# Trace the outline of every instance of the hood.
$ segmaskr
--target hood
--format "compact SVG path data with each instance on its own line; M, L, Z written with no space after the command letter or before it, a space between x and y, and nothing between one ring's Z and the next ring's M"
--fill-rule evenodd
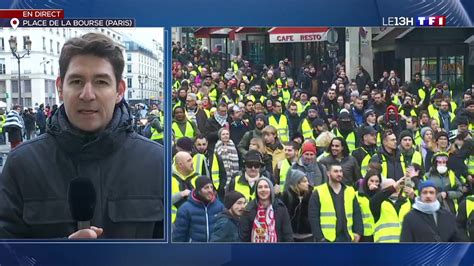
M270 179L269 179L265 177L261 176L256 182L254 186L255 186L255 199L258 199L257 190L258 183L264 181L262 182L267 182L269 184L271 196L271 203L273 204L275 201L275 195L274 191L273 184Z
M133 133L131 114L127 102L123 101L116 105L112 119L104 131L96 134L87 133L73 127L69 121L63 104L54 114L49 121L47 125L47 133L53 136L58 143L60 148L70 155L77 156L86 160L103 158L122 146L128 134Z

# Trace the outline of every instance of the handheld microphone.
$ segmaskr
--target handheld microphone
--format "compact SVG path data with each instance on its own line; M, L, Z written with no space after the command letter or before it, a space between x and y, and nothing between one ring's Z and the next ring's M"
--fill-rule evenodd
M90 179L81 177L71 180L69 185L68 192L68 196L69 208L73 219L77 221L78 230L86 229L90 229L90 221L93 217L96 204L96 192L92 183Z

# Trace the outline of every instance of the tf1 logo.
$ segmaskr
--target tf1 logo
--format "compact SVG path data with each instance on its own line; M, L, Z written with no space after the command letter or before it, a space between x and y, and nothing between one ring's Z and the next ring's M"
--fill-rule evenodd
M430 26L441 27L446 26L446 16L435 16L421 17L421 16L416 18L416 26Z

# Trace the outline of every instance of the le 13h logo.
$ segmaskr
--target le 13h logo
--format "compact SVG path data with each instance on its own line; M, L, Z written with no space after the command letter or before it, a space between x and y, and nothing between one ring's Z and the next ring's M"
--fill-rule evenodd
M446 16L420 16L416 17L382 17L382 26L406 26L411 27L415 26L422 27L442 27L446 26Z

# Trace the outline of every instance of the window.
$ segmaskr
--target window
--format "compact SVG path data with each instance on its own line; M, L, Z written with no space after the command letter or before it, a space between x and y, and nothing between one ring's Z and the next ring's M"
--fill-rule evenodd
M22 80L21 83L22 88L22 92L27 93L31 93L31 80ZM29 106L28 104L27 106Z
M63 37L66 37L66 29L63 29Z
M55 92L55 80L45 80L45 99L44 103L47 105L51 105L55 104L55 97L56 99Z
M464 89L464 56L452 56L448 57L440 57L439 70L439 75L440 81L444 81L448 82L450 89L457 89L459 90Z
M127 78L127 86L128 88L132 88L132 78Z
M54 40L50 39L50 52L53 53L53 41Z
M2 58L0 60L0 74L4 74L6 73L6 69L5 60L6 59Z
M29 39L30 41L30 37L28 36L23 36L23 49L26 50L26 44Z
M0 93L6 93L6 81L4 80L2 81L0 81Z
M127 73L131 73L132 71L132 66L133 65L129 64L127 66Z
M132 55L131 54L127 54L127 61L131 61L132 59Z
M60 44L61 43L57 42L57 54L61 53L60 52Z
M43 51L47 52L46 51L46 38L44 37L42 37L43 41Z
M3 50L1 51L5 50L4 43L4 38L2 38L4 37L0 38L0 50Z
M162 78L162 72L159 72L159 78Z

